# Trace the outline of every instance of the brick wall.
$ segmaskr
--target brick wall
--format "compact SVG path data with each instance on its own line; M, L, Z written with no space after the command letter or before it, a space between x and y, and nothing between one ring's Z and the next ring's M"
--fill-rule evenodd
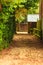
M35 28L37 23L35 22L29 22L25 23L26 24L22 23L18 24L20 23L16 23L16 31L21 32L30 32L31 27L32 28Z
M18 24L20 23L16 23L16 31L21 32L28 32L28 23L23 24L23 23Z

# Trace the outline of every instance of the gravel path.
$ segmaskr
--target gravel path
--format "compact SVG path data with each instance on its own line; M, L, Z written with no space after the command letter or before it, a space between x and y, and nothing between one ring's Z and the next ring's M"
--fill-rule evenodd
M4 50L0 52L0 65L43 65L43 46L41 42L41 41L38 40L37 37L36 37L33 35L14 35L13 40L13 42L9 48Z

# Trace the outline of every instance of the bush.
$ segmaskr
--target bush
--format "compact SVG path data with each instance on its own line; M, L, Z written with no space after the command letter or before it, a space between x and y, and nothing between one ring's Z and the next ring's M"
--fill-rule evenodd
M42 26L41 21L42 20L38 20L37 23L36 28L33 29L33 33L41 39L42 37L42 31L41 24Z
M7 6L4 4L2 4L2 10L0 14L0 50L4 49L2 48L7 48L8 47L10 42L11 42L13 35L15 31L14 28L15 28L14 23L15 23L14 20L14 16L13 12L14 12L13 6L11 7L9 2L9 4L7 3L9 5Z

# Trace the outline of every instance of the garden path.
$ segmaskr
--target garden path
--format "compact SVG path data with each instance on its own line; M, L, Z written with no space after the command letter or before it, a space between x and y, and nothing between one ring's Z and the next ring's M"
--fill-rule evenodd
M26 34L25 36L25 34L23 35L21 34L17 35L18 34L14 35L13 40L13 42L12 42L10 47L8 49L4 49L4 50L0 52L0 65L43 65L43 45L41 41L35 36L34 35L30 35Z

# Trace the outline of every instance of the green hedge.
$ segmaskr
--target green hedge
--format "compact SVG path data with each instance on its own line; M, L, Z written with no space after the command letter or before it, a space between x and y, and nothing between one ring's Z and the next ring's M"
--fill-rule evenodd
M41 24L41 20L38 20L37 23L36 28L33 29L33 34L34 34L41 39L42 37L42 33Z
M40 38L41 34L41 30L40 30L36 28L33 29L33 34L34 34Z
M2 10L0 14L0 50L2 50L3 48L7 48L9 46L9 44L11 41L15 31L15 21L14 21L14 15L13 12L14 12L13 6L12 7L9 5L9 6L6 6L5 4L2 4ZM9 3L10 4L10 3Z

